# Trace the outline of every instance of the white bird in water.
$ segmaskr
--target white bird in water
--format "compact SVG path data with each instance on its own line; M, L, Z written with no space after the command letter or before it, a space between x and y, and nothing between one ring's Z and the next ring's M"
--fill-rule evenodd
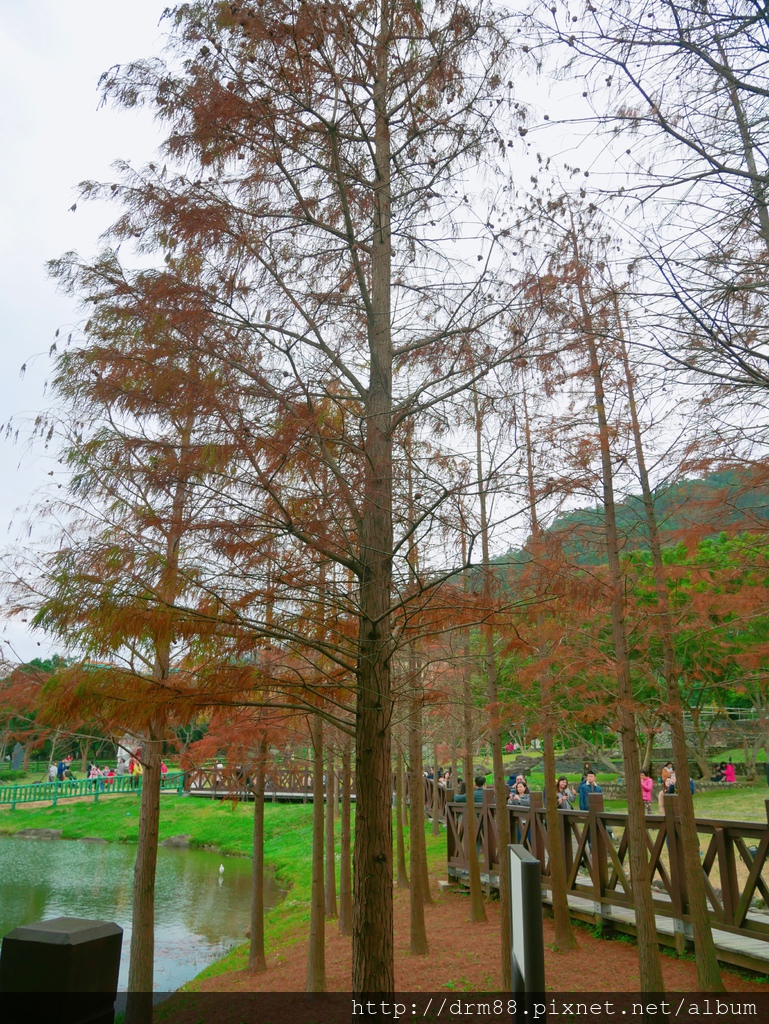
M219 875L223 874L225 869L223 864L220 864L219 871Z

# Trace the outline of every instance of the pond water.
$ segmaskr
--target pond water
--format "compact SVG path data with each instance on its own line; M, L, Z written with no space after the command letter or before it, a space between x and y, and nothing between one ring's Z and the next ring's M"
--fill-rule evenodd
M132 884L136 845L61 840L45 841L0 836L0 937L19 925L61 916L67 916L114 921L124 929L119 988L124 991L127 985L131 926ZM158 852L155 915L155 991L174 991L243 940L250 924L251 860L201 850L160 848ZM274 906L282 894L272 878L265 878L265 905Z

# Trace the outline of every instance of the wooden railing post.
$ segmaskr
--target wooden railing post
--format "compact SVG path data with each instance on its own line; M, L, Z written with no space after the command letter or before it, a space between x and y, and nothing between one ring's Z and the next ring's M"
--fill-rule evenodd
M530 795L529 827L531 839L530 844L530 851L540 862L542 876L546 875L546 835L537 811L542 809L543 805L542 793L532 793Z
M558 817L558 825L561 842L561 848L563 853L566 873L565 877L568 879L572 868L573 860L573 854L572 833L570 827L570 820L567 812L559 812Z
M455 808L447 806L446 813L447 849L447 864L451 863L455 856L455 837L454 832L457 827L456 815Z
M682 954L688 948L693 948L693 933L691 923L684 920L684 915L688 913L688 896L685 867L680 830L680 813L678 795L665 794L663 798L663 811L665 818L665 828L671 884L671 900L673 905L675 946L678 953Z
M590 870L594 896L594 908L595 922L604 929L609 923L608 919L610 915L608 908L604 908L602 898L606 890L608 881L608 857L603 832L599 827L598 815L604 811L603 794L588 793L588 814L587 825L590 849Z
M735 924L736 912L739 902L739 887L737 875L733 841L724 827L718 827L713 831L718 858L725 923L730 925Z
M483 791L483 801L480 806L483 831L482 847L483 859L483 866L487 874L491 874L496 848L496 844L491 824L492 822L491 807L495 805L494 800L495 796L493 787L486 787ZM472 801L475 810L474 793L471 789L467 795L468 804Z
M448 809L449 805L454 799L454 793L453 788L444 789L443 818L448 828Z

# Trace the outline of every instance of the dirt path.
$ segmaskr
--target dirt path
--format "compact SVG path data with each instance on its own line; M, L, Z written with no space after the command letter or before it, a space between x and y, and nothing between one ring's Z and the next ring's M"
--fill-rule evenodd
M499 903L487 903L488 923L479 926L468 923L469 897L452 892L439 895L434 884L435 905L425 907L430 956L414 957L409 950L409 893L395 891L395 987L399 992L500 991ZM569 954L557 954L547 947L555 940L551 921L544 920L547 987L557 991L638 992L639 984L637 951L633 942L600 940L582 928L575 929L579 949ZM296 992L304 990L306 974L306 935L299 942L269 956L267 972L256 976L242 970L207 979L195 986L196 990L214 992ZM328 991L350 991L351 961L351 941L339 934L335 922L327 922L326 961ZM694 961L664 956L662 965L668 991L698 991ZM734 973L723 972L728 991L769 991L769 983L760 983Z

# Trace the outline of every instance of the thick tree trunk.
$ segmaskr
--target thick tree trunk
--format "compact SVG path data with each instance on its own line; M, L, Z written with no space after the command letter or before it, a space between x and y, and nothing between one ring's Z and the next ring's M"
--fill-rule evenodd
M465 630L464 641L463 687L463 718L464 750L463 767L466 795L465 826L470 896L470 921L474 923L485 923L487 919L481 883L479 859L475 838L476 813L474 799L474 768L473 757L474 745L473 724L472 673L469 632ZM462 550L463 564L467 564L467 549L466 532L462 530ZM470 586L468 577L466 572L464 585L466 593Z
M132 923L128 987L125 1024L149 1024L152 1018L152 1002L154 967L154 899L160 811L160 770L163 730L162 721L158 719L151 724L142 751L142 788L140 802L139 832L134 871Z
M339 775L336 769L336 759L334 759L335 768L332 779L333 793L333 802L332 800L334 822L340 818L340 811L339 800L340 796L339 789Z
M470 896L470 921L474 923L485 923L487 919L481 883L479 857L475 837L475 831L477 815L474 797L472 743L465 748L471 753L465 755L464 762L464 769L466 785L465 833L466 837Z
M259 745L253 788L254 800L252 883L250 940L249 953L249 969L254 972L266 971L266 963L264 941L264 791L266 744L263 739Z
M543 744L544 748L545 800L546 824L548 837L552 891L552 905L554 924L554 951L561 952L576 948L577 944L571 924L567 892L567 884L563 835L559 814L557 793L553 723L552 693L548 667L541 675L541 692L544 717ZM525 389L523 395L524 429L527 458L527 476L530 508L533 555L536 560L540 552L540 530L538 518L532 440ZM546 645L542 639L543 617L540 613L537 619L537 627L539 634L538 655L541 659L546 653Z
M337 919L335 838L334 829L335 757L333 748L330 744L327 750L325 834L326 843L325 864L325 908L326 918Z
M489 737L492 755L496 812L499 871L500 928L502 989L507 992L512 986L510 954L511 942L510 883L507 861L510 838L509 816L507 810L507 787L504 773L502 739L500 725L500 711L497 687L497 665L494 644L494 628L487 622L483 628L485 662L490 723ZM487 615L491 615L492 593L488 521L486 505L486 481L483 469L482 450L482 422L477 392L474 388L473 395L475 416L477 479L479 495L483 575L483 593ZM473 797L468 785L468 801Z
M562 820L559 815L556 781L555 752L552 726L548 722L543 731L545 790L545 805L552 892L552 907L555 931L553 949L557 952L564 952L578 948L571 924L568 902L565 856L563 845Z
M403 829L404 824L403 819L403 756L399 747L396 756L396 790L395 794L396 814L397 877L397 888L408 889L409 885L405 854L405 845Z
M349 737L345 737L342 753L341 800L340 845L340 879L338 928L342 935L352 936L353 925L351 861L351 753Z
M628 855L630 865L638 942L640 986L642 992L660 992L664 989L651 888L646 832L645 813L640 784L640 763L636 730L625 618L622 573L620 563L608 421L606 413L603 381L596 338L586 294L576 232L572 228L572 241L577 271L577 287L584 320L584 337L587 344L594 389L596 413L601 454L605 536L609 569L611 619L618 694L618 717L628 802Z
M85 773L87 769L88 761L88 757L90 749L91 744L89 740L84 740L83 745L81 759L81 772Z
M324 880L324 796L323 773L323 723L320 715L315 714L311 721L311 735L314 754L313 771L312 864L311 901L306 988L306 992L326 992L325 953Z
M658 611L658 629L663 649L663 664L668 710L667 716L670 728L678 782L680 820L689 905L695 944L698 984L702 991L724 991L709 919L705 879L701 864L699 840L690 782L687 751L673 637L673 626L653 495L647 470L630 366L622 331L619 306L615 295L615 309L620 337L620 344L625 373L629 405L655 580ZM651 761L650 748L646 765Z
M405 783L407 778L410 778L410 767L406 764L404 764L404 776L403 799L403 814L404 828L410 829L411 814L409 788Z
M390 613L393 545L392 500L392 378L393 356L391 330L392 255L390 174L391 158L387 102L389 90L389 51L392 44L389 0L380 0L380 17L373 96L374 110L375 181L371 252L371 307L368 315L369 377L365 403L364 486L360 549L360 610L357 675L356 754L357 794L354 860L355 896L353 914L352 993L394 992L392 821L392 799L390 725L392 714L390 670L391 644Z

